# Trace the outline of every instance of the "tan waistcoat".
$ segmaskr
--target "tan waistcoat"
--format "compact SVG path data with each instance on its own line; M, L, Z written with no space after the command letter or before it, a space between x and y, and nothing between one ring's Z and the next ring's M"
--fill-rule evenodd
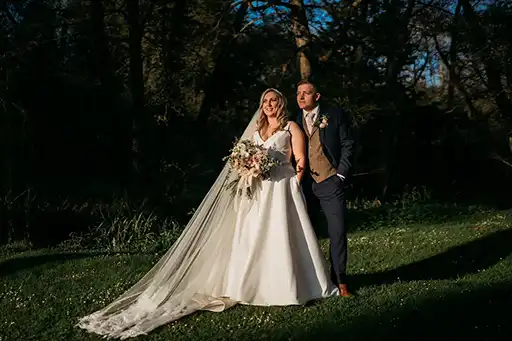
M320 131L319 127L315 126L312 128L312 132L309 132L304 118L303 121L303 126L304 126L309 139L308 158L309 156L309 166L312 178L318 183L323 181L332 176L336 175L337 171L332 165L324 153L323 150L320 139Z

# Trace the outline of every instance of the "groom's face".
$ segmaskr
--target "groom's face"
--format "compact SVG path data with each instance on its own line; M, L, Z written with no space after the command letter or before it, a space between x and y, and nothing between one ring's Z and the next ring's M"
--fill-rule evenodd
M315 108L320 97L320 94L316 91L315 87L311 84L305 83L307 84L302 84L298 86L297 91L297 101L299 108L307 111L311 110Z

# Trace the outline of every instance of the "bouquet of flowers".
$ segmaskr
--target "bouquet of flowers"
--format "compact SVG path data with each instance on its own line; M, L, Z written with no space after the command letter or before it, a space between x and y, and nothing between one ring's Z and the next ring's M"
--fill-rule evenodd
M251 198L253 193L253 187L255 181L268 179L271 171L275 166L279 165L278 161L270 155L268 150L253 143L250 139L235 140L234 146L230 151L230 155L224 158L230 166L231 170L237 172L237 178L228 184L228 188L232 188L233 194L244 194Z

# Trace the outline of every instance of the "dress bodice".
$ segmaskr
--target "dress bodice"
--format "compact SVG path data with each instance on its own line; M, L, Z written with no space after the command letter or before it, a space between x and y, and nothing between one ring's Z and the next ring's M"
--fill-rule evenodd
M278 131L274 134L264 141L257 130L253 135L253 142L258 145L268 148L270 155L278 160L284 164L290 163L292 155L291 136L289 129L291 123L288 123L283 129Z

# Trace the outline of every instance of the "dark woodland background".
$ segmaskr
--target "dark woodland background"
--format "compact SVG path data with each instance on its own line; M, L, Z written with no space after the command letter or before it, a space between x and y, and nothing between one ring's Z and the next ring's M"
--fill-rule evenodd
M266 87L277 87L288 96L291 116L296 113L294 84L303 77L316 81L325 101L345 108L352 117L356 148L354 175L347 191L353 207L417 198L510 207L512 162L512 6L508 1L374 0L316 0L229 1L215 0L0 0L0 244L24 239L37 247L57 244L70 239L81 245L128 247L136 240L164 243L176 236L215 179L235 136L239 136L257 107L260 94Z

